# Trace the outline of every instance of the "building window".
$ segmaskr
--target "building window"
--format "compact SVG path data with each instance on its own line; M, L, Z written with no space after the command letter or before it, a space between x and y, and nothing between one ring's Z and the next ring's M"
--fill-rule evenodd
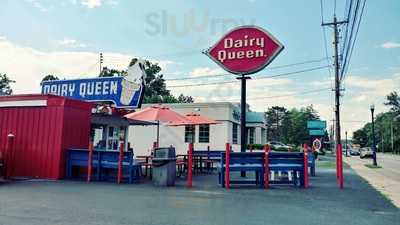
M252 127L248 129L249 133L249 144L254 144L255 140L254 139L255 129L256 128Z
M195 137L195 126L191 125L187 126L185 126L185 143L194 143Z
M261 139L262 137L261 142L262 144L266 143L267 138L266 137L266 130L263 128L261 128Z
M234 144L238 144L238 125L235 123L233 123L232 130L232 143Z
M208 124L206 125L199 125L199 143L209 143L210 130L210 126Z

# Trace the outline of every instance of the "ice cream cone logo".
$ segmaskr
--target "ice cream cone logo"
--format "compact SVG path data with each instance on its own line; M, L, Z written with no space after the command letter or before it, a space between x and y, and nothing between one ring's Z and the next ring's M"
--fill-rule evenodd
M144 66L144 61L142 60L137 60L134 64L129 67L127 71L127 76L124 77L121 82L122 89L121 92L120 102L124 105L129 105L136 92L140 90L140 89L144 84L146 76L146 74Z

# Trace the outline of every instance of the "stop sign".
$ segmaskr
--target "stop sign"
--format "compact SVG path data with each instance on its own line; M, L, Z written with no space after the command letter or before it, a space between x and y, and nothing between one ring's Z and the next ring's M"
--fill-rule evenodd
M262 28L255 26L243 26L233 29L224 36L213 46L205 52L209 57L224 69L230 73L243 75L255 73L263 69L283 50L284 46L268 32Z

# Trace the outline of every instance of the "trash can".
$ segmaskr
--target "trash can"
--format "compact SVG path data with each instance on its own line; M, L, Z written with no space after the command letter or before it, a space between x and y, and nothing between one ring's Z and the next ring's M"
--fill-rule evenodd
M174 186L175 184L176 172L176 159L175 148L171 147L167 148L158 148L154 149L154 156L152 160L153 168L153 172L152 176L153 184L159 186Z

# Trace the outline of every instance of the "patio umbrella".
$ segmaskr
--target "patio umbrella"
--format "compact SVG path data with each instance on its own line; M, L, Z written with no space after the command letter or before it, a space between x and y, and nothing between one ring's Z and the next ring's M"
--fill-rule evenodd
M192 125L208 125L206 124L213 125L221 123L207 117L201 115L197 113L191 112L193 113L186 114L185 117L192 122Z
M130 119L146 121L153 121L157 122L157 143L159 143L159 123L161 122L166 125L177 126L193 125L192 121L188 119L184 116L170 109L166 106L160 105L155 105L148 108L135 112L127 114L123 117Z

